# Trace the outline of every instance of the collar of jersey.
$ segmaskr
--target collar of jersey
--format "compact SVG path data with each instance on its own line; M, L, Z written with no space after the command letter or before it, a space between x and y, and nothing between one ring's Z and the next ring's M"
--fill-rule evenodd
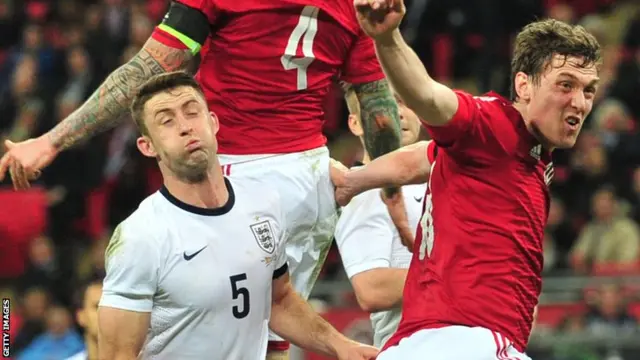
M184 202L172 195L164 185L161 187L160 192L169 202L185 211L195 214L199 215L208 216L218 216L223 215L229 212L233 207L235 203L235 194L232 186L229 180L225 176L225 184L227 188L229 195L228 201L222 206L217 208L203 208L191 205Z

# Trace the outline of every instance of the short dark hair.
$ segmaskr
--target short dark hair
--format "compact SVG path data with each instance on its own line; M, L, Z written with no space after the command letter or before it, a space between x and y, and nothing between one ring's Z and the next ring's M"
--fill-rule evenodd
M518 72L522 72L532 77L534 81L539 81L541 75L551 63L555 55L560 55L566 57L582 57L582 67L601 64L601 48L596 38L580 25L570 25L554 19L547 19L528 24L516 37L511 64L511 100L516 100L515 77Z
M185 72L181 71L177 71L156 75L149 79L138 91L131 104L131 115L141 134L148 135L148 130L144 121L144 106L152 97L160 93L182 86L190 87L196 90L204 97L204 93L201 87L193 77Z

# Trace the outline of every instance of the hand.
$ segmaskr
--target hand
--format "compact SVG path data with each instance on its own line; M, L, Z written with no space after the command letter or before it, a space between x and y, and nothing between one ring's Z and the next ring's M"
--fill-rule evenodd
M338 360L373 360L378 356L379 350L375 347L363 344L353 341L349 340L342 348L337 349L336 354Z
M30 139L22 142L16 143L6 140L4 144L7 150L0 161L0 181L4 180L7 170L9 170L15 190L22 190L30 187L29 182L37 179L40 175L41 169L50 164L57 155L57 151L48 138L44 135L35 139Z
M388 196L385 191L381 191L381 197L386 206L390 216L400 236L402 244L411 252L413 252L413 247L415 240L415 236L413 230L409 224L408 217L406 211L404 200L401 189L400 189L392 195Z
M358 22L366 34L375 39L379 39L392 34L399 26L406 11L405 5L403 0L354 0L354 5L356 9L356 14Z
M335 198L338 205L343 206L347 205L355 194L355 192L347 186L346 176L344 175L350 170L340 162L330 158L330 176L335 188Z

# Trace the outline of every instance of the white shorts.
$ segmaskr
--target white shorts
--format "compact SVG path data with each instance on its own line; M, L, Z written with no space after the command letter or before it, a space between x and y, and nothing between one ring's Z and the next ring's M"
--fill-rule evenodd
M462 360L532 360L525 354L520 352L513 347L512 342L500 334L482 327L449 326L441 328L420 330L401 340L398 345L390 347L378 355L377 360Z
M334 196L334 188L330 178L329 167L329 152L326 146L298 153L267 155L218 155L224 175L232 178L251 178L264 184L264 186L274 188L279 192L286 215L286 225L289 237L286 247L292 284L298 293L306 300L309 296L328 253L337 221L337 207ZM270 334L270 340L283 340Z

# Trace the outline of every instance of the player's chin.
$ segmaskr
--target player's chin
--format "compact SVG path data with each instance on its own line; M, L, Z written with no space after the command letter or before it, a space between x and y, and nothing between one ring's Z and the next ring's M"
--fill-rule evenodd
M559 137L553 144L554 147L560 149L567 149L571 148L575 145L578 136L577 133L574 135L572 134Z

